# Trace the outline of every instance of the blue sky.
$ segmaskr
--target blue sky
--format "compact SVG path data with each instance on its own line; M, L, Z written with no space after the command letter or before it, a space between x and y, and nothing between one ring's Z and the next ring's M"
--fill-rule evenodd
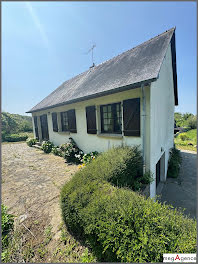
M92 65L91 54L85 54L95 42L94 57L94 62L98 64L115 56L171 28L176 26L176 43L179 105L175 111L196 113L196 75L197 71L196 34L196 2L191 2L2 2L2 110L14 113L23 114L54 90L64 81L88 69Z

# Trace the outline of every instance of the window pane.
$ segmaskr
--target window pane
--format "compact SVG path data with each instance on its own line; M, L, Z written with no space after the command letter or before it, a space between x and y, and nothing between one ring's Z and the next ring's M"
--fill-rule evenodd
M107 112L107 106L103 106L103 112Z

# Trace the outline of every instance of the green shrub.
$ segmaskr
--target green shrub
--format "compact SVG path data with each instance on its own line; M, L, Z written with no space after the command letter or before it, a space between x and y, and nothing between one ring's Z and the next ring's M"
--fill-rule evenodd
M10 142L13 142L26 141L28 137L28 135L13 134L9 134L11 135L4 135L4 139L3 137L4 141Z
M168 168L167 177L173 178L177 178L179 174L180 167L182 160L180 152L180 150L179 150L174 147L173 147L170 152L170 154L168 164Z
M60 148L63 152L63 155L67 162L71 162L76 163L78 164L82 162L82 159L84 154L82 150L78 148L77 144L75 142L72 138L69 138L69 142L61 145Z
M86 154L85 153L82 159L83 163L86 164L90 163L91 161L96 159L99 154L97 151L93 151L95 152L91 152Z
M196 129L197 127L197 116L190 116L187 121L188 128L189 126L190 128L191 129Z
M180 133L178 137L183 141L188 140L189 140L189 137L184 133Z
M52 148L51 152L55 155L62 157L63 154L60 148L56 146L52 147Z
M34 138L30 138L26 140L27 145L30 147L31 147L36 144L37 140Z
M53 146L54 146L52 142L48 141L43 141L42 146L41 146L43 151L46 153L50 153L52 150Z
M134 174L139 172L142 161L138 164L139 152L136 148L117 148L102 154L95 160L76 173L70 182L64 185L61 192L61 203L63 218L68 228L82 238L89 242L89 244L99 261L118 262L161 262L163 257L163 253L170 253L174 252L183 253L192 253L196 252L196 222L186 217L180 212L171 208L167 205L148 199L126 188L119 188L110 184L116 182L120 185L125 185L120 177L126 174L127 186L135 178Z
M10 238L10 234L12 231L14 227L14 216L10 214L7 213L7 207L5 205L1 204L1 228L2 246L2 261L6 253L6 249L8 246Z

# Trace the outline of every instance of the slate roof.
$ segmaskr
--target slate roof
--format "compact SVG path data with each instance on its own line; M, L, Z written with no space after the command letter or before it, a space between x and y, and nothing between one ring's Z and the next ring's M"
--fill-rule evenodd
M144 82L146 84L156 80L158 77L161 66L169 44L171 42L172 53L175 53L175 27L125 52L88 70L66 81L34 107L27 112L29 113L67 104L68 104L117 92L138 87ZM174 75L176 75L176 56L172 56L175 62L173 60ZM175 87L175 103L177 106L177 80L176 78Z

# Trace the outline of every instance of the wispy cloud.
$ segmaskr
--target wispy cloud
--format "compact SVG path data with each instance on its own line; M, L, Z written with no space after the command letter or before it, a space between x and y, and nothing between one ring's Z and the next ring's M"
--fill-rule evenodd
M34 8L32 6L30 2L25 2L26 7L30 14L33 20L35 25L40 33L42 39L46 46L49 48L49 41L44 29L44 28L39 19L36 13Z

